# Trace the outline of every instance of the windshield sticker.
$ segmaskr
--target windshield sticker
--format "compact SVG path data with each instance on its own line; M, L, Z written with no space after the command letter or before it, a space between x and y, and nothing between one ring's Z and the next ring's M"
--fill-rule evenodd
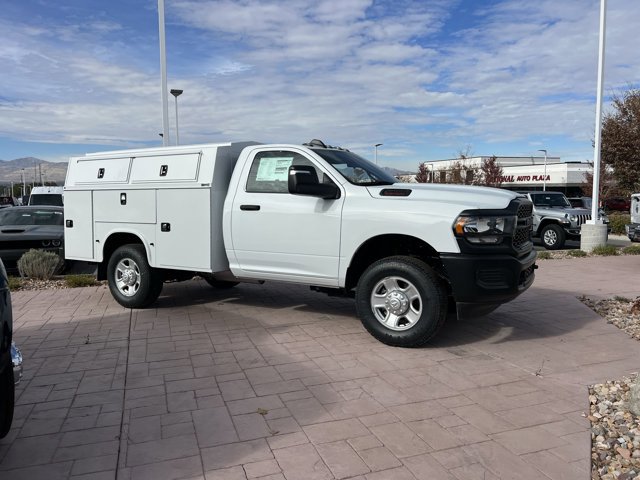
M256 181L287 181L288 170L292 163L294 157L275 157L271 158L261 158L256 178Z

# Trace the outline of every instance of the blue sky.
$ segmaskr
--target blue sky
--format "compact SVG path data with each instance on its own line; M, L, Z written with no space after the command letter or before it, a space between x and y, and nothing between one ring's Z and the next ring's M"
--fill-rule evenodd
M168 88L184 89L179 102L180 143L197 143L253 140L268 143L300 143L315 138L343 146L373 160L373 144L382 143L378 150L379 164L413 171L421 161L454 157L461 150L480 155L535 156L542 147L565 160L591 160L595 115L599 0L424 0L420 1L328 0L165 0ZM157 8L157 0L58 0L4 0L0 20L0 159L34 156L51 161L62 161L72 155L108 149L159 145L162 123ZM605 93L609 95L640 84L640 63L635 40L640 19L640 3L635 0L608 1ZM169 97L170 138L175 141L174 98Z

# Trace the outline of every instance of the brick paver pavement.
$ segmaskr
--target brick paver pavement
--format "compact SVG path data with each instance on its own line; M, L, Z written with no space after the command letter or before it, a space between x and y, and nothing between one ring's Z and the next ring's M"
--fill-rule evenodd
M216 291L200 280L168 285L154 309L133 312L116 305L105 287L13 293L17 339L24 352L26 372L18 391L14 428L0 444L0 477L4 479L197 479L217 480L412 479L589 479L590 455L587 385L635 372L640 364L640 345L579 302L576 296L640 296L638 257L541 261L535 286L524 295L485 318L461 322L450 319L432 345L418 350L383 346L367 334L355 316L353 301L312 293L305 287L285 285L243 285L227 291Z

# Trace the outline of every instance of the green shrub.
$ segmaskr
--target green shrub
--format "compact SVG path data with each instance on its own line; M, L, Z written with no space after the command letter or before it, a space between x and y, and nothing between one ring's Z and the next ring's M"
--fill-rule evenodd
M22 279L18 277L9 276L8 279L8 285L10 290L13 291L18 290L22 288Z
M537 257L539 259L550 259L551 257L551 253L547 251L539 251Z
M57 254L41 250L32 249L21 256L17 263L18 269L21 276L35 279L48 280L63 266L63 260Z
M612 230L611 234L621 235L626 235L625 225L629 224L631 223L629 214L613 213L608 216L610 222L610 226Z
M594 255L607 256L614 256L619 254L618 248L612 245L599 245L593 249L591 253Z
M588 255L585 251L581 250L569 250L568 253L569 256L576 257L585 257Z
M66 285L70 288L83 287L90 286L94 286L99 284L94 275L88 274L76 274L74 275L65 275L65 281Z
M624 248L623 248L622 252L625 254L630 255L640 255L640 245L631 245Z

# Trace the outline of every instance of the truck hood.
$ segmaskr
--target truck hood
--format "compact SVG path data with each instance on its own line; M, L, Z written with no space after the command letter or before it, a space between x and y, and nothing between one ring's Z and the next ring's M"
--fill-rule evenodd
M51 225L4 225L0 227L0 241L15 240L27 241L29 240L52 239L62 239L64 235L63 226Z
M418 201L434 203L445 203L449 205L458 205L460 210L471 209L499 209L506 208L513 199L522 195L510 191L497 188L447 184L421 184L397 183L390 186L372 186L367 188L371 196L376 199L410 201ZM380 193L386 189L403 189L412 190L409 196L385 196Z
M551 217L564 217L567 213L569 216L574 215L578 216L581 215L591 215L591 210L589 209L569 207L545 207L535 206L534 209L535 213L540 216Z

